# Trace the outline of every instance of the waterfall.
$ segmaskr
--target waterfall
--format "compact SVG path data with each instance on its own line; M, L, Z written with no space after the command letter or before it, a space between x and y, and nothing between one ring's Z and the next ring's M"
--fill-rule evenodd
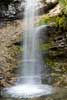
M40 63L40 57L38 49L38 33L36 32L36 28L37 28L35 24L36 17L38 13L38 11L36 14L37 7L39 2L36 0L26 0L25 10L24 17L25 24L24 39L23 46L24 50L23 59L22 72L23 82L27 83L31 82L29 83L40 83L41 79L40 81L40 73L41 69L40 66L41 68Z
M38 97L43 95L47 95L53 93L53 89L52 86L42 84L41 81L41 73L42 67L41 58L39 50L38 46L39 48L38 32L39 32L36 25L35 24L36 19L38 14L37 9L39 1L40 0L25 0L25 6L24 19L25 27L23 37L24 35L23 44L24 52L22 56L23 57L22 60L23 62L21 70L21 82L20 80L17 84L16 82L16 85L11 87L11 88L4 89L4 93L9 95L15 98L29 98Z

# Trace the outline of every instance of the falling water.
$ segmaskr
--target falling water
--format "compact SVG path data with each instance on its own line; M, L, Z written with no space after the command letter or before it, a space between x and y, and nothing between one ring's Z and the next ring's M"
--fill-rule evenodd
M40 70L41 72L40 66L41 68L40 63L40 57L38 49L38 38L37 37L38 35L36 31L36 27L34 23L35 23L36 17L37 15L36 10L39 2L36 0L26 0L25 11L24 15L25 17L24 16L25 20L25 25L24 40L23 46L24 50L23 61L22 71L22 75L24 79L23 82L27 83L31 82L29 83L40 83L41 79L40 81Z
M41 72L42 66L40 53L38 47L39 40L38 39L38 32L40 31L38 31L36 26L35 25L36 18L38 14L36 13L39 13L35 11L37 11L38 3L39 5L39 0L24 0L26 1L25 4L25 8L24 19L25 23L24 21L25 24L24 39L23 45L24 51L22 62L23 60L22 68L22 72L21 77L22 77L20 82L14 86L10 88L5 89L6 92L4 93L7 93L13 97L26 98L37 97L39 96L51 94L53 92L53 88L51 86L42 84L41 81Z

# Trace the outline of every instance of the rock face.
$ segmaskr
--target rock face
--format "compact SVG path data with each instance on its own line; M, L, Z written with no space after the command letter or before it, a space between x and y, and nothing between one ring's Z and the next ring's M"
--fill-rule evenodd
M62 9L60 5L58 3L55 8L51 10L50 11L48 14L50 17L59 15L61 13Z
M54 7L58 4L58 1L56 0L55 1L51 0L41 0L41 2L39 10L39 14L42 15L50 12L50 10L54 8L55 9ZM52 14L52 13L53 12L49 13ZM59 10L58 8L57 10ZM54 9L54 11L55 11L55 10Z
M14 84L15 80L16 82L16 77L14 73L14 72L17 68L19 60L18 56L19 58L20 54L21 50L20 52L20 46L18 44L21 40L21 36L23 31L21 30L23 29L20 21L16 20L17 21L10 22L10 21L5 24L5 25L0 28L0 86L3 87L7 87L13 84Z
M4 20L8 19L6 20L10 19L14 19L12 20L16 19L20 19L21 18L22 20L23 16L24 6L24 1L18 0L7 0L7 3L6 0L0 0L0 20L4 19ZM21 6L21 1L22 3L23 6Z
M67 41L66 43L67 40L66 35L66 31L65 34L62 30L55 27L50 27L52 28L49 28L47 32L48 36L48 41L44 44L47 45L48 55L46 59L46 62L48 65L49 66L52 68L53 72L52 74L51 72L51 76L53 77L53 83L58 86L67 86L67 80L66 76L67 70L67 57L66 53L67 49Z
M21 33L23 32L22 29L23 31L22 22L17 20L18 21L8 22L6 23L4 27L0 28L0 45L10 46L11 45L14 43L19 41L21 37Z
M41 21L40 19L39 25L46 24L52 26L50 27L49 27L46 34L47 34L48 38L49 39L45 42L43 42L43 45L42 43L40 47L42 51L43 52L47 51L46 52L47 56L45 60L45 61L49 67L51 67L53 71L51 74L51 76L53 80L53 82L52 83L56 86L62 86L67 87L67 80L66 76L67 70L67 57L66 53L67 49L67 29L66 27L67 23L66 18L67 20L67 14L65 13L66 11L66 3L63 4L61 1L62 5L59 4L61 3L57 3L53 8L54 9L50 9L49 12L48 12L45 14L41 15L43 16L40 16ZM43 54L43 55L45 59L44 52ZM47 0L49 1L51 0Z

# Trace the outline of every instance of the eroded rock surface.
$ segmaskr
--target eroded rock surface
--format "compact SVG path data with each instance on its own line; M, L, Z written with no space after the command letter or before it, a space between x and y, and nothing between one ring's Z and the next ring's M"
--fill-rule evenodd
M1 27L3 28L0 28L0 86L5 87L7 87L15 83L16 79L16 74L15 76L14 71L16 71L16 70L18 66L19 60L21 58L19 58L21 50L20 49L20 45L18 45L22 39L21 36L22 38L23 29L21 23L22 25L22 22L17 20L16 21L10 22L11 21L7 22L4 26Z

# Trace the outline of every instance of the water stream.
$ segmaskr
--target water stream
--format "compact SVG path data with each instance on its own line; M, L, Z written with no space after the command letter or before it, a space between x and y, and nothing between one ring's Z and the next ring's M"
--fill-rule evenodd
M36 27L37 29L36 25L34 25L38 11L36 14L36 10L38 6L38 1L36 0L26 0L25 12L24 14L25 18L24 16L25 24L24 40L23 46L24 50L23 61L22 76L25 77L23 81L23 82L27 83L25 82L30 83L41 83L41 80L40 77L41 79L40 75L41 67L40 62L41 64L40 57L38 49L38 33L36 31ZM36 81L35 79L36 77Z

